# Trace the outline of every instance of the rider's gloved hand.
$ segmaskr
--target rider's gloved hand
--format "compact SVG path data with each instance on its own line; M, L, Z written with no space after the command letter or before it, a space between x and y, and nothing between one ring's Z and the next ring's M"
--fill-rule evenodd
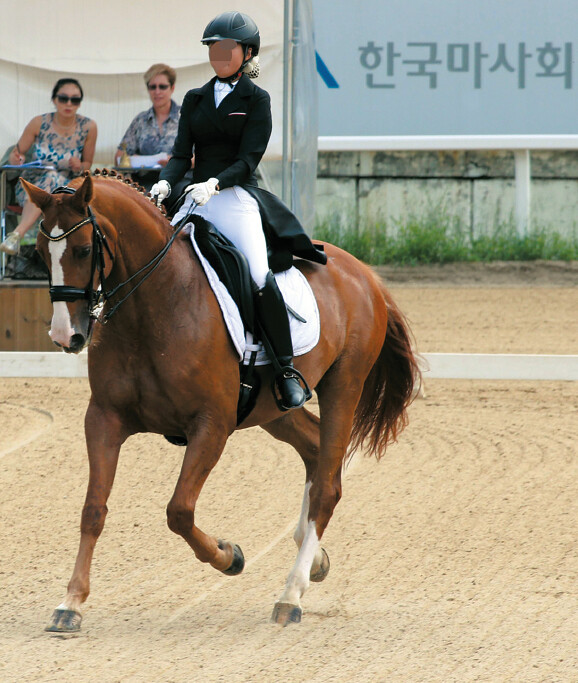
M217 188L219 181L215 178L210 178L208 181L191 185L186 188L185 192L190 192L192 198L195 203L201 206L207 203L212 196L219 194L219 190Z
M160 180L152 186L149 193L152 198L156 197L157 206L160 206L163 200L168 197L171 193L171 188L169 183L165 180Z

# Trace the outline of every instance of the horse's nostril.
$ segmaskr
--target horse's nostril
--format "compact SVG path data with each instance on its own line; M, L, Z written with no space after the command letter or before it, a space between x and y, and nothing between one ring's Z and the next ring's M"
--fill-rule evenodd
M81 351L84 347L85 343L85 339L84 335L80 334L74 334L71 338L69 348L71 352L77 352Z

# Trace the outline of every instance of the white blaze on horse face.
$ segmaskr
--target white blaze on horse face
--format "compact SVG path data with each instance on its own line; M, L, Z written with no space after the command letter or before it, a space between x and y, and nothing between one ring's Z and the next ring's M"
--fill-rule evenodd
M70 340L74 333L72 326L68 309L65 302L53 302L53 315L49 335L54 342L67 347L70 345ZM61 261L67 245L66 239L59 241L50 241L48 246L51 259L52 271L52 282L53 286L60 286L64 285L64 275ZM52 229L51 236L56 237L64 233L57 225Z

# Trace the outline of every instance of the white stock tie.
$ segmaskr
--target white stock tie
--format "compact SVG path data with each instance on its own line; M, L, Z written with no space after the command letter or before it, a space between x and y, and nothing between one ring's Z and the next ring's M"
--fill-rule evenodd
M226 96L234 89L234 86L226 82L222 82L216 79L214 87L215 106L218 107Z

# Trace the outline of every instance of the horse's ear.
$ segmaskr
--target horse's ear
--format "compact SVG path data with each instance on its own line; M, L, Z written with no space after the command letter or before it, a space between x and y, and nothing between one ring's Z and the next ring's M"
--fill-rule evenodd
M20 177L20 181L32 203L42 210L53 201L53 196L49 193Z
M93 196L93 185L91 176L87 174L82 184L77 190L73 198L71 203L77 207L81 213L83 212L85 207L89 204Z

